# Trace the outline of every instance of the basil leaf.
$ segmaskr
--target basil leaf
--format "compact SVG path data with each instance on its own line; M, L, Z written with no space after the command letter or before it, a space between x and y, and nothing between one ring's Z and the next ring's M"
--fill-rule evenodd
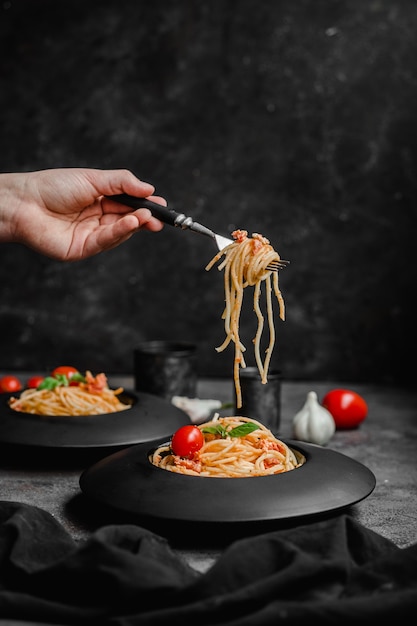
M259 426L251 422L247 422L245 423L240 425L234 428L227 433L231 437L243 437L256 430L259 429Z
M78 372L72 375L70 380L74 382L86 382L86 380L85 376Z
M259 429L259 426L251 422L247 422L234 428L229 431L226 430L222 424L218 424L215 426L213 426L202 428L202 433L207 433L220 435L222 438L226 438L227 436L234 437L243 437L255 430Z
M44 389L51 390L59 386L61 386L61 382L54 377L45 377L43 381L38 385L37 390L42 390Z
M55 377L58 382L58 385L55 386L69 386L69 382L67 376L64 374L56 374Z
M203 428L201 429L203 433L207 433L216 435L220 435L223 439L227 436L227 432L223 425L219 424L216 424L218 425Z
M69 386L69 380L65 374L57 374L54 376L49 376L44 379L40 385L36 388L40 390L44 389L51 390L57 387L62 386ZM78 381L80 380L84 381L84 377L80 374L76 379L74 374L74 381Z

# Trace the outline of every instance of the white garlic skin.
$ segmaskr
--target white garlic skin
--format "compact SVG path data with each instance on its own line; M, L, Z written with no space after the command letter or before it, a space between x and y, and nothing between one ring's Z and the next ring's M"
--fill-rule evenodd
M326 408L319 404L316 392L309 391L305 403L301 410L293 417L293 434L296 439L320 445L326 445L334 434L336 429L334 420L332 415Z

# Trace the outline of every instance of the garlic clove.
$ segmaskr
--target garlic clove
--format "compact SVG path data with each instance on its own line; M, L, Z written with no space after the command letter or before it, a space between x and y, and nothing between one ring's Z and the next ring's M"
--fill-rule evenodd
M215 409L219 409L223 406L219 400L211 399L190 398L183 396L173 396L171 401L173 405L182 410L188 414L193 424L197 424L207 420Z
M316 392L310 391L307 395L305 403L299 412L293 417L293 434L296 439L321 445L327 444L334 434L336 429L334 420L330 412L319 403Z

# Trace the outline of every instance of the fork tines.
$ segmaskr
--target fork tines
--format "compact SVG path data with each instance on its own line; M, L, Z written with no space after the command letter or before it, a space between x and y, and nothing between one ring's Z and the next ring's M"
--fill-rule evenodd
M280 259L281 260L270 262L272 263L268 264L267 269L271 271L278 271L278 270L286 268L287 266L290 262L286 260Z

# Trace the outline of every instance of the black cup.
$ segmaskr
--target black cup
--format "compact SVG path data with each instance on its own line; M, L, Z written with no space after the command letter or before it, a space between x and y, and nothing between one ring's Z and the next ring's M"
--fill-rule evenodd
M240 381L242 400L242 408L235 407L235 414L255 419L261 422L275 434L278 434L280 428L281 414L281 389L282 373L278 370L270 370L267 377L268 382L263 384L261 380L261 376L257 367L248 367L240 369Z
M197 377L196 370L196 345L190 342L154 340L140 343L134 350L134 377L136 390L162 397L170 401L174 395L196 398Z

